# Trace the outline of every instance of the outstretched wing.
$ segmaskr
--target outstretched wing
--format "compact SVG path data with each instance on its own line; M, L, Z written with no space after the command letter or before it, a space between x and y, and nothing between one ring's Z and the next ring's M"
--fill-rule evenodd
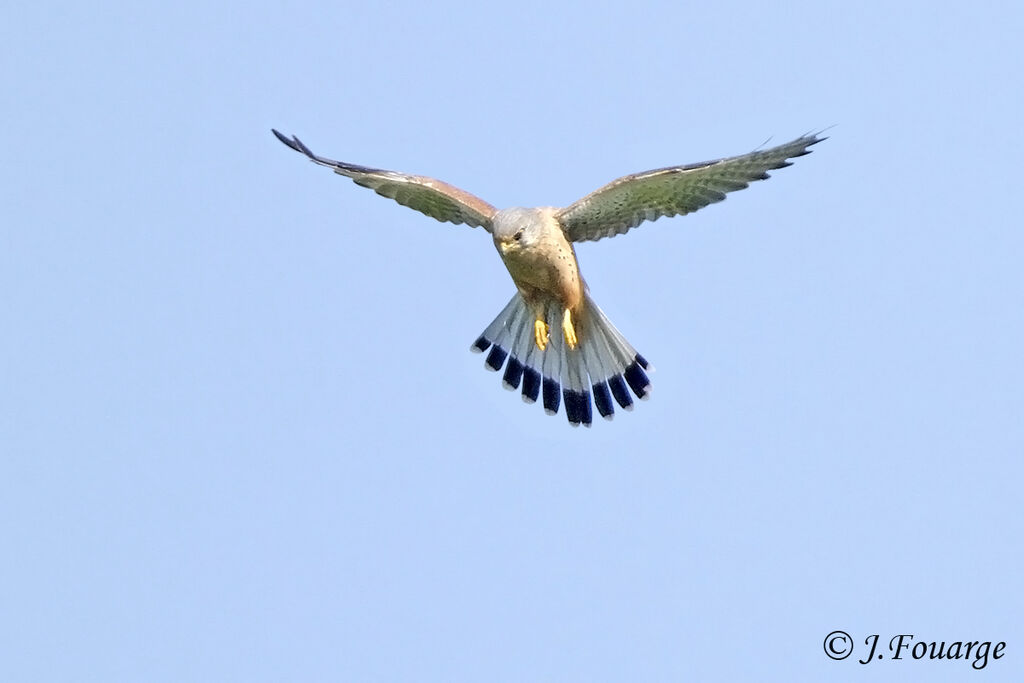
M664 216L684 215L726 198L726 193L746 188L750 182L769 178L767 171L792 165L786 160L808 154L808 147L824 139L814 135L807 135L783 145L739 156L684 166L664 168L626 176L612 182L563 209L557 216L570 241L588 241L621 234L647 220L652 221Z
M416 210L440 221L458 224L463 223L473 227L482 227L491 232L491 220L496 211L493 206L471 194L441 181L431 178L360 166L332 160L314 154L296 137L287 138L276 130L271 129L275 136L288 147L303 154L316 163L331 168L337 173L351 179L357 184L372 189L379 195L393 199L400 204Z

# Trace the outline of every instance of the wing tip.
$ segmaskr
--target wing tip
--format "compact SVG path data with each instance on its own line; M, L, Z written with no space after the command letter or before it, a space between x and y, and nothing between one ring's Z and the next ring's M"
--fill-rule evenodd
M272 127L271 131L278 140L285 144L289 144L289 139L277 130Z
M294 135L289 138L277 130L272 128L272 132L278 140L293 150L302 153L314 161L318 161L317 157L311 152L311 150Z
M770 177L768 171L781 169L794 165L790 160L809 155L814 151L809 148L829 138L820 134L828 129L824 129L816 133L807 133L788 143L766 150L757 150L767 154L776 153L785 151L785 156L769 166L765 172L751 179L756 180L764 180Z
M802 143L803 149L799 153L795 154L791 158L802 156L812 153L810 147L828 139L830 137L822 134L834 127L834 125L816 132L808 132L793 142L796 143Z

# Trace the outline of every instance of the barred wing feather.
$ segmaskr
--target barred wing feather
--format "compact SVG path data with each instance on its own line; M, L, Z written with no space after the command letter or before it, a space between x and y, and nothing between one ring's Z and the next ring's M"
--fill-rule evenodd
M303 154L316 163L332 169L337 173L351 179L357 184L374 190L377 194L394 200L400 204L418 211L439 221L485 228L490 233L491 219L497 210L490 204L467 192L442 181L427 177L365 167L320 157L312 152L296 137L289 138L275 130L271 131L283 143L292 149Z
M570 241L591 241L624 233L643 222L669 216L684 215L725 199L726 193L746 188L750 182L769 178L768 171L791 165L788 160L810 153L809 147L824 139L815 135L807 135L786 144L733 157L690 165L664 168L626 176L610 183L574 203L560 212L558 218Z

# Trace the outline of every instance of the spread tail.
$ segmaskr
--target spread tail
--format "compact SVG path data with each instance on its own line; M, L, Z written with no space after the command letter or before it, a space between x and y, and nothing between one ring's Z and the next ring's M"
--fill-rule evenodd
M641 400L649 397L651 384L645 372L649 366L607 318L586 293L584 303L575 319L578 342L576 349L569 349L562 333L562 311L556 306L549 307L547 314L550 336L546 349L542 351L535 345L534 316L518 291L502 311L474 343L471 348L475 353L489 350L484 367L495 372L504 366L503 385L510 390L521 389L523 400L531 404L541 396L546 413L554 415L563 401L569 424L590 426L592 422L591 396L599 414L609 420L614 416L614 400L623 409L632 410L633 402L629 389Z

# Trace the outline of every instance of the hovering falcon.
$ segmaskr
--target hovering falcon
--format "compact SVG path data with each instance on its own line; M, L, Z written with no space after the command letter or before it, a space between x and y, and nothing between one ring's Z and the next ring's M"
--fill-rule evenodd
M436 179L334 161L314 154L298 138L271 131L283 144L362 186L442 222L482 227L489 233L518 291L470 348L478 353L489 350L484 366L496 372L504 366L503 385L512 391L520 388L524 402L533 403L541 396L546 413L556 414L562 402L570 425L592 425L592 400L602 418L612 419L616 402L625 411L633 408L631 393L643 400L649 397L651 384L645 371L652 369L594 303L579 270L573 243L597 240L627 232L644 221L690 213L726 198L726 193L746 188L750 182L769 178L767 171L792 165L786 160L808 154L809 148L825 138L810 134L780 146L713 161L653 170L619 178L565 208L512 208L499 210L473 195Z

